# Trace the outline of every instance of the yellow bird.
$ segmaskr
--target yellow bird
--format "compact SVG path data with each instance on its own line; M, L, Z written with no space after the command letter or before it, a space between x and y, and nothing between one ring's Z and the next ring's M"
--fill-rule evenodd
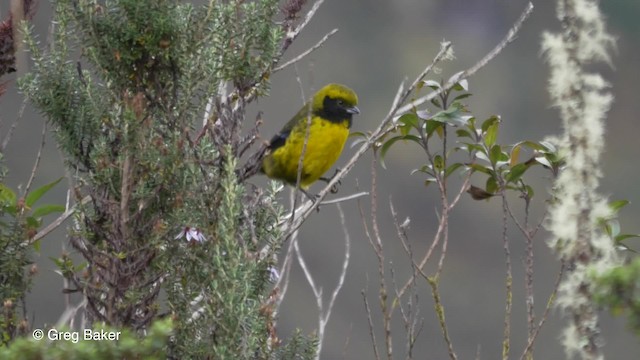
M302 190L308 195L305 190L331 168L340 155L346 142L352 122L353 115L361 113L357 107L358 99L356 93L348 87L338 84L328 84L317 92L309 102L305 104L270 142L268 148L268 152L263 159L261 171L270 178L280 180L291 185L295 186L297 178L299 161L307 133L308 116L311 117L309 134L302 164L300 183Z

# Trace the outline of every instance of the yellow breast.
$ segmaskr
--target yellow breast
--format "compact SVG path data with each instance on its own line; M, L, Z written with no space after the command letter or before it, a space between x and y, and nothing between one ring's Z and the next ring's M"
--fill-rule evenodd
M311 122L308 141L302 165L301 186L305 189L327 172L340 156L349 133L348 120L336 123L325 120L319 117L314 117ZM269 177L283 180L291 184L296 184L298 165L306 135L306 126L296 126L288 137L285 144L266 157L263 163L263 170Z

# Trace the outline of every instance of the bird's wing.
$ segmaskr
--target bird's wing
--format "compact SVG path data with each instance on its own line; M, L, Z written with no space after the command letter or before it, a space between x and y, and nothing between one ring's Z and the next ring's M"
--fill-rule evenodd
M304 127L306 123L310 110L309 104L305 104L290 120L277 134L273 136L269 144L269 149L274 150L284 145L288 137L293 130L297 125Z

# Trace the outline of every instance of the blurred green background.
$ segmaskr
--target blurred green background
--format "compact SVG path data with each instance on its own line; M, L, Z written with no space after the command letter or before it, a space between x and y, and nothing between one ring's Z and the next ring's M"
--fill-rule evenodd
M433 80L445 79L477 62L503 38L528 2L520 0L452 0L430 1L408 0L327 0L285 57L295 57L336 27L340 30L324 46L297 64L273 76L271 96L258 100L248 116L249 123L258 111L264 112L263 138L267 139L283 125L303 103L296 74L301 78L307 96L328 82L340 82L353 87L359 95L361 114L354 121L354 131L373 130L387 113L399 85L406 76L411 80L433 59L442 40L452 41L456 59L440 65L441 73L429 75ZM501 236L501 207L498 199L476 202L465 196L452 215L449 249L440 286L452 343L461 359L473 358L478 351L482 359L500 358L505 300L505 264ZM560 29L554 13L556 1L536 1L533 13L516 38L495 60L470 79L469 108L479 120L498 113L503 119L499 140L503 145L527 139L538 140L562 131L558 112L551 107L546 89L548 68L540 51L541 33ZM636 91L640 78L640 21L640 0L610 0L602 3L610 32L618 38L613 68L597 66L611 83L615 101L608 117L601 192L611 199L628 199L632 203L620 214L623 232L640 233L637 165L640 103ZM378 214L388 267L391 263L401 284L411 268L395 234L387 201L391 196L401 219L411 217L410 237L415 254L421 254L430 244L437 225L438 196L435 187L424 188L422 177L408 173L426 161L417 147L399 143L387 154L387 171L378 167ZM323 359L362 359L374 357L361 292L366 289L377 330L381 330L381 318L377 302L378 284L376 258L364 234L356 202L344 203L352 244L351 262L347 278L327 328L323 354ZM336 283L343 258L344 241L338 215L332 206L326 206L303 225L298 241L317 282L323 286L326 301ZM35 327L54 323L63 310L62 280L49 257L58 255L67 244L65 226L43 240L41 254L36 256L40 271L27 302ZM29 104L5 154L9 170L8 185L15 188L26 183L39 147L43 119ZM292 281L280 312L279 333L284 338L297 327L310 334L317 326L315 300L298 265L294 263ZM509 229L514 270L514 299L512 329L512 357L519 357L526 343L526 321L524 287L524 240L511 223ZM419 305L424 324L415 349L420 358L443 359L448 357L437 321L428 284L419 281ZM640 349L639 339L628 332L624 318L613 318L606 313L601 317L607 359L637 359ZM542 313L560 264L544 243L549 234L542 232L536 237L535 282L537 316ZM557 310L552 312L536 343L536 359L565 358L559 339L565 322ZM50 135L47 140L34 186L40 186L64 175L61 158ZM18 114L23 98L14 87L17 75L7 78L9 90L0 100L0 131L3 137ZM370 187L370 154L343 180L339 196ZM532 219L542 215L543 201L551 186L547 173L534 171L526 178L537 189ZM45 42L51 18L50 3L42 0L33 23L41 41ZM400 321L394 321L394 347L399 356L404 350L404 333ZM63 204L66 196L61 187L42 202ZM7 16L9 1L0 2L0 15ZM263 187L268 182L259 176L249 181ZM338 166L354 152L346 148ZM640 249L639 240L631 240L628 245ZM364 198L362 207L369 209L369 198ZM513 208L523 208L514 196ZM483 185L484 179L477 178L476 185ZM282 203L289 202L285 191ZM383 333L376 333L379 343Z

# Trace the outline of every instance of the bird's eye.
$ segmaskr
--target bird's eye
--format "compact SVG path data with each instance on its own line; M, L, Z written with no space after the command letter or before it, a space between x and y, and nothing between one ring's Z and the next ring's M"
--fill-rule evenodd
M342 100L337 100L337 105L341 106L345 104L344 103Z

